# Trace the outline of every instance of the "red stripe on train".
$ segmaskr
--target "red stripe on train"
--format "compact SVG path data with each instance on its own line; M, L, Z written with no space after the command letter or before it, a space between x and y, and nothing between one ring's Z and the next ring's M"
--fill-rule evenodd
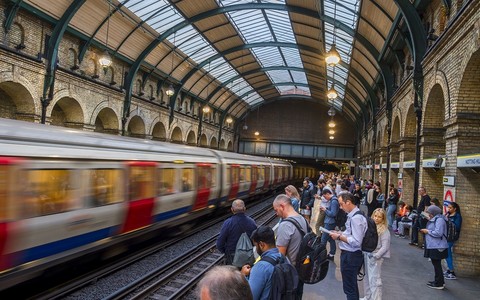
M138 229L149 225L152 223L153 217L152 218L154 203L154 198L148 198L146 199L131 201L128 204L128 209L127 214L124 225L122 229L122 233L124 233Z

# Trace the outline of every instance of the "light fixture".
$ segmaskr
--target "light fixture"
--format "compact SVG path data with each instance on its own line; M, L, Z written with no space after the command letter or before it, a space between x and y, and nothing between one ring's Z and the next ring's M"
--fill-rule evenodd
M172 84L170 84L166 91L165 90L166 95L170 97L174 95L174 91L175 92Z
M204 106L202 110L203 110L204 113L209 113L210 112L210 108L207 104L206 106Z
M105 50L103 55L99 58L99 63L100 65L104 70L106 73L106 69L112 64L112 60L110 55L108 51L109 28L109 23L111 15L110 1L106 1L108 2L109 12L107 22L106 42L105 45L106 50Z
M248 128L247 124L244 124L243 126L243 130L246 130L244 131L248 130Z
M339 53L336 49L336 46L334 42L331 47L330 51L327 52L325 56L325 60L327 64L327 65L332 67L337 65L340 61L341 60L340 57Z
M255 131L254 135L257 136L261 135L260 134L259 131Z
M334 136L331 136L329 137L331 141L332 140L334 139Z
M171 77L171 74L173 74L174 62L173 63L175 47L175 42L176 32L174 32L174 39L172 51L171 66L171 70L169 75L167 76L170 77ZM171 83L165 92L166 94L166 95L170 97L174 95L175 91L173 86Z
M328 111L328 115L331 117L335 116L336 112L334 108L333 109L333 105Z
M231 124L233 121L234 120L230 117L227 117L226 122L227 124Z
M327 97L329 100L333 100L337 98L338 94L334 87L334 84L332 83L331 87L327 92Z
M334 128L336 125L334 121L333 120L329 122L328 125L330 128Z
M333 130L329 130L329 134L331 135L335 134L335 131Z

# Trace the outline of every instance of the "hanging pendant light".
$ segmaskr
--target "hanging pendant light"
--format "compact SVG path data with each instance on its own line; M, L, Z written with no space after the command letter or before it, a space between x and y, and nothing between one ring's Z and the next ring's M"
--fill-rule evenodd
M259 131L255 131L254 135L257 136L261 135L260 134Z
M335 131L333 130L329 130L329 134L332 135L336 134L335 133Z
M333 100L337 98L338 94L334 87L334 84L332 83L331 87L327 92L327 97L329 100Z
M108 51L109 50L105 50L103 54L99 59L99 63L102 68L105 69L109 67L112 63L112 60L110 55Z
M170 97L174 95L174 89L172 84L170 84L166 91L165 90L166 95Z
M227 117L226 122L227 124L231 124L233 121L232 117L228 116L230 117Z
M325 60L327 64L327 65L332 67L337 65L340 61L340 55L338 51L336 49L336 45L334 44L332 44L330 51L327 52L325 56Z
M334 108L333 109L333 105L328 111L328 115L331 117L335 116L336 112Z
M328 125L330 128L334 128L336 125L334 121L332 121L334 120L330 121Z

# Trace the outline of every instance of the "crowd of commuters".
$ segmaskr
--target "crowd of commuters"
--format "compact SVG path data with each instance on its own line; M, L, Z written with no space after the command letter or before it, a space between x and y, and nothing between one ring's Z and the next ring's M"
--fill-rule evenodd
M321 172L315 186L307 176L299 189L292 185L287 186L284 194L277 195L273 203L273 208L280 219L276 233L269 227L263 226L257 228L254 221L245 215L245 206L242 200L235 200L232 204L233 216L226 221L222 227L217 243L217 248L225 254L226 265L232 264L236 243L243 232L248 234L260 258L255 264L236 268L216 268L215 272L222 274L222 280L232 280L235 286L248 285L249 293L229 297L226 291L221 292L218 284L224 281L212 283L211 274L214 270L210 271L199 284L199 293L202 299L221 299L212 297L213 294L221 294L230 299L270 299L274 266L271 261L290 263L295 266L303 234L310 228L320 237L321 243L328 251L327 258L333 260L337 251L337 242L341 252L340 261L343 289L347 299L382 299L382 283L381 268L385 258L390 258L390 248L391 234L405 238L407 228L410 232L410 245L419 246L419 233L423 235L424 256L430 260L434 268L434 280L427 283L428 288L443 289L445 285L445 279L456 279L453 263L453 248L461 230L462 220L459 204L452 202L445 202L446 214L442 214L443 205L435 198L430 198L425 187L419 187L420 200L416 209L407 203L402 202L400 191L391 183L386 196L381 189L381 182L370 180L356 180L354 176L347 176L340 178ZM371 252L362 251L362 243L367 231L367 220L370 216L374 222L378 236L377 248ZM362 268L364 273L364 298L360 298L357 276ZM447 242L448 219L455 227L455 238ZM295 299L302 299L304 283L298 279ZM346 215L344 224L339 224L340 211ZM443 272L441 260L446 259L447 267ZM232 272L227 277L224 272Z

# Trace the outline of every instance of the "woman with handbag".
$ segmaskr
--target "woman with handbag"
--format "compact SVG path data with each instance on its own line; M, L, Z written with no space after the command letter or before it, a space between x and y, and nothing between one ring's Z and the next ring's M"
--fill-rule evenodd
M446 219L442 214L442 209L434 205L430 205L425 212L421 215L428 220L426 228L419 230L425 234L425 240L426 244L424 257L430 258L435 272L435 280L427 283L427 286L434 289L444 289L445 286L444 281L444 277L441 264L441 260L447 258L448 254L448 245L446 237L447 233Z

